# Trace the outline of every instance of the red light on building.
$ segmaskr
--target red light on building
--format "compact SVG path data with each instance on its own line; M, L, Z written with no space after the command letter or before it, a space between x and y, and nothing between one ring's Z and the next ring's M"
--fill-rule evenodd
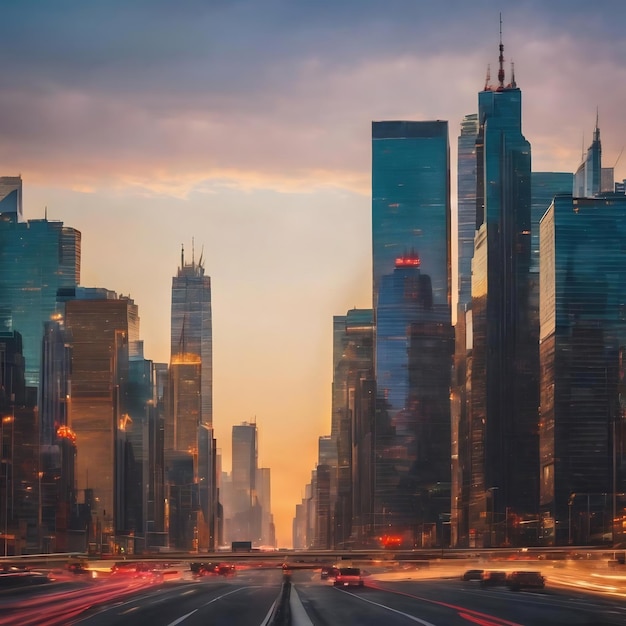
M420 267L421 262L418 256L416 255L405 255L401 257L396 258L395 263L395 268L406 267Z
M73 444L76 444L76 434L67 426L60 426L57 430L57 437L67 439Z

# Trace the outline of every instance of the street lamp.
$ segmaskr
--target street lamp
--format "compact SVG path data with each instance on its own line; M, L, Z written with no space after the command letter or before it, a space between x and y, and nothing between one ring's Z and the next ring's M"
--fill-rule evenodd
M41 491L42 483L42 479L44 472L40 471L38 473L38 518L39 540L39 548L40 554L43 553L43 530L42 525L43 520L42 509L42 495Z
M568 545L572 545L573 541L572 532L572 507L577 493L571 493L568 500Z
M494 523L495 509L495 491L499 489L499 486L491 486L485 490L485 494L490 500L491 504L490 508L490 512L488 524L489 532L489 539L490 547L493 547L497 542L497 527Z
M9 461L11 464L11 483L12 487L11 491L13 492L13 457L14 435L14 416L3 416L0 425L0 466L4 464L5 491L4 504L4 556L8 556L8 511L9 491L8 487L9 475ZM5 424L12 424L11 433L10 460L4 457L4 430ZM13 513L13 497L11 497L11 510Z

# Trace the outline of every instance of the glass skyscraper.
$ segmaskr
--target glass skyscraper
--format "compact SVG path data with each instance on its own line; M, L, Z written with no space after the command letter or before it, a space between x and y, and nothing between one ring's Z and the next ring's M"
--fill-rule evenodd
M478 545L491 545L511 541L508 525L508 515L533 516L536 512L538 489L537 455L538 357L537 338L533 332L530 298L532 287L529 274L531 243L531 148L521 131L521 92L512 76L510 83L504 84L503 47L500 42L500 64L497 86L486 85L478 97L480 127L477 139L477 230L472 271L472 302L470 398L469 425L465 431L471 442L471 458L463 463L471 472L469 498L469 527Z
M373 493L370 528L374 536L386 528L384 541L413 546L428 541L437 516L432 507L433 499L440 496L428 486L437 483L449 487L450 412L449 408L450 363L452 354L451 333L450 187L448 125L445 121L390 121L372 123L372 198L373 298L375 317L375 370L377 403L373 437ZM445 388L445 409L423 395L426 379L437 390ZM442 447L446 447L444 468L437 463L426 468ZM429 352L427 375L419 355L420 346Z
M540 466L540 495L544 537L546 541L563 545L568 543L585 544L624 540L614 534L622 532L624 502L617 508L617 497L623 497L623 482L626 400L626 200L623 195L607 195L591 199L559 195L541 221L540 253L541 257L540 338L541 379Z
M0 308L6 331L16 330L22 334L25 363L26 385L37 387L39 383L44 325L57 311L57 289L62 288L75 288L80 282L81 233L75 229L64 226L62 222L41 219L24 222L0 219Z
M213 418L212 411L212 324L211 301L211 284L210 277L206 276L201 256L197 263L192 255L192 263L185 263L184 249L181 253L181 264L176 275L172 280L171 321L171 363L179 367L188 365L192 368L199 363L200 369L200 423L212 427Z
M372 209L373 299L376 304L381 277L393 272L396 259L413 250L417 252L422 262L422 269L431 277L434 305L450 305L451 270L450 247L450 223L451 219L449 187L450 183L448 125L447 121L384 121L372 123Z
M465 117L461 124L461 132L458 138L457 196L458 200L457 218L458 240L458 304L463 307L471 301L471 265L474 249L474 237L476 229L476 141L479 127L477 113L465 115Z

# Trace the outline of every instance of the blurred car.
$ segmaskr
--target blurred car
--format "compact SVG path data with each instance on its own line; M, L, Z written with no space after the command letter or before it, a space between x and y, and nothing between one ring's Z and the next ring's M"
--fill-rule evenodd
M537 571L514 571L509 573L506 580L506 584L508 588L514 591L517 591L521 589L543 589L545 586L545 578Z
M482 587L492 586L496 586L505 585L507 580L507 575L505 571L493 570L484 570L481 577L480 583Z
M122 575L135 575L138 566L138 562L128 561L122 561L120 562L116 562L111 568L111 574Z
M333 566L322 566L321 571L320 577L323 581L332 578L332 579L336 578L339 569Z
M345 587L353 586L364 587L364 582L360 568L354 567L346 567L342 568L339 568L335 576L334 585Z
M34 571L29 568L9 565L3 565L0 569L0 588L22 586L51 583L54 579L44 572Z
M466 571L461 575L461 580L465 581L469 581L474 580L480 581L482 577L484 570L482 569L470 569Z
M88 563L87 559L72 558L67 561L66 567L67 571L76 575L90 575L90 572L88 568Z
M216 575L218 574L219 564L214 563L210 562L190 562L190 568L192 572L195 576L201 576Z
M217 574L223 576L228 577L236 575L236 569L235 565L221 563L217 569Z

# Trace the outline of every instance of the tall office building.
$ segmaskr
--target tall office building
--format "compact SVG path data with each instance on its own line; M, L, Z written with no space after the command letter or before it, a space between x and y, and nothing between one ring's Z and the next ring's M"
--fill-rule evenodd
M274 547L275 535L273 529L273 520L271 508L271 472L270 468L258 468L256 482L258 498L261 509L261 544Z
M540 249L541 261L541 313L540 357L541 361L540 488L543 539L548 543L588 545L608 541L621 542L625 519L624 448L626 405L626 264L626 200L623 195L608 195L590 199L559 195L541 221Z
M434 304L450 306L451 286L450 226L451 222L450 200L448 123L444 121L383 121L372 123L372 212L373 300L375 306L382 276L392 273L396 259L413 250L418 252L425 270L431 277Z
M23 336L26 384L35 387L39 386L43 326L57 310L57 289L62 288L75 288L80 280L80 252L81 236L79 231L64 226L62 222L41 219L24 222L0 220L0 306L2 310L2 319L7 331L16 330Z
M139 341L139 321L138 308L130 298L117 296L114 292L102 289L79 289L75 290L74 297L65 301L65 325L72 338L72 351L71 426L76 435L78 447L76 477L79 497L93 495L91 510L94 522L101 532L103 543L112 543L115 532L124 530L126 516L123 488L125 482L123 456L119 453L129 421L123 412L124 386L128 380L129 344Z
M540 223L543 216L547 211L556 195L570 193L574 182L574 175L570 172L531 172L531 189L532 193L531 204L531 249L530 272L539 273L539 241Z
M374 328L373 309L354 309L341 316L333 317L333 333L332 436L320 440L319 465L331 466L330 483L331 491L329 513L331 520L330 541L334 547L344 546L349 540L361 543L371 523L371 493L373 486L371 457L373 453L372 430L375 398L373 352Z
M21 222L23 218L22 199L22 181L21 176L11 177L13 176L2 176L0 179L0 221Z
M181 253L181 264L172 282L171 321L171 364L200 364L200 423L212 427L213 416L212 411L212 325L211 302L211 284L210 277L206 276L201 256L197 263L193 254L191 263L185 263L184 248Z
M458 260L458 305L463 308L471 302L471 265L474 249L474 237L476 229L476 174L477 170L476 153L476 141L479 129L478 116L474 113L465 116L461 124L461 132L458 138L458 149L457 156L458 160L457 175L457 218L458 240L457 248Z
M476 232L472 280L471 372L470 377L471 394L467 433L472 443L471 456L464 464L470 470L468 513L471 541L476 545L502 544L513 540L509 532L508 515L536 517L538 490L537 459L538 354L537 339L533 334L530 305L531 197L531 149L521 130L521 93L512 74L510 83L505 83L503 46L500 40L498 83L494 86L489 85L489 79L478 97L480 127L477 140L477 195Z
M448 124L442 121L415 122L391 121L372 123L372 197L373 297L376 329L375 344L375 371L377 390L377 405L374 432L373 497L371 511L373 535L380 535L383 528L397 541L405 545L422 545L430 540L431 507L427 492L436 470L427 471L423 462L441 446L426 436L428 428L443 434L447 442L446 466L435 481L449 486L449 451L450 429L449 400L443 414L420 395L422 369L416 352L426 336L430 336L439 351L430 365L430 381L436 380L435 389L446 388L449 399L451 346L448 335L451 331L451 287L449 167Z
M596 116L596 122L593 134L593 140L576 172L574 179L574 186L573 195L579 197L594 197L600 193L602 185L602 173L601 158L602 154L598 116Z
M232 498L233 510L231 514L231 540L249 540L259 542L261 534L261 518L256 487L256 481L258 469L258 441L256 424L245 422L239 425L234 425L232 429Z

